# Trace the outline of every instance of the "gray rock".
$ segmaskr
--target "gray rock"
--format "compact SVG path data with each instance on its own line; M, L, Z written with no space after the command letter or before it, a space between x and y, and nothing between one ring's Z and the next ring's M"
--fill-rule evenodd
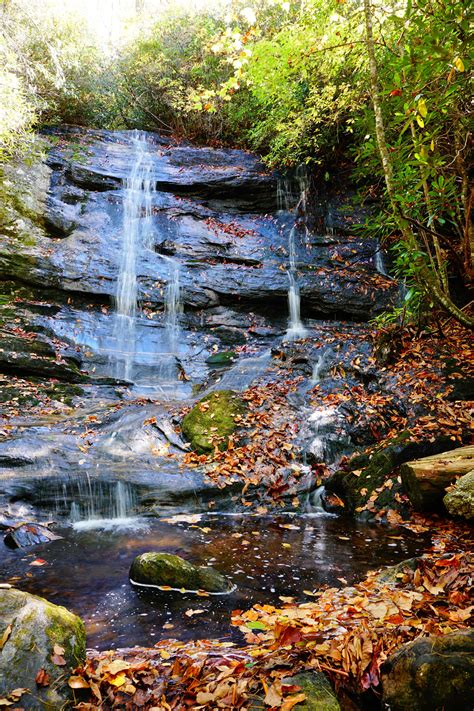
M468 520L474 519L474 469L458 479L450 491L444 496L443 501L446 508L451 515L464 518Z
M85 628L81 619L63 607L55 605L43 599L15 589L0 589L0 639L5 640L0 651L0 694L4 697L16 689L27 689L16 705L24 709L56 711L66 706L70 698L70 691L68 687L68 678L74 668L85 662L86 648ZM37 683L38 673L43 676L44 686Z

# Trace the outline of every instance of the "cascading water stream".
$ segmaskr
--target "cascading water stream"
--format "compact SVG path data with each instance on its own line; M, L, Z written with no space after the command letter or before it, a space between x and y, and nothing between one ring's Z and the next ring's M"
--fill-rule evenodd
M116 376L129 381L133 376L133 364L135 359L136 341L136 317L138 297L137 265L140 248L151 242L152 234L152 163L145 137L140 132L134 132L133 143L136 158L130 175L124 182L123 238L116 291L116 318L115 322L116 360Z
M301 301L297 269L297 240L299 229L297 216L301 213L306 230L306 204L308 188L308 182L305 172L299 169L296 174L299 191L299 197L294 208L296 216L295 221L289 232L288 240L289 262L289 267L287 271L289 281L288 296L289 317L286 338L292 340L304 337L306 333L301 317ZM279 181L277 192L278 209L287 211L293 208L294 201L290 181Z
M383 276L387 276L387 273L383 255L380 245L375 252L374 257L374 265L377 272Z
M145 134L135 131L132 137L135 157L131 173L124 181L123 237L116 292L116 316L114 332L116 346L115 355L117 377L133 381L137 357L150 354L137 353L137 314L139 298L137 274L140 256L146 250L152 250L154 245L154 234L152 205L155 188L152 174L153 164L150 147ZM164 296L164 316L165 338L164 351L157 352L159 380L171 381L176 375L176 358L179 348L180 315L182 311L180 291L179 265L173 258L163 255L157 255L166 263L168 275ZM149 382L145 385L155 385L155 382Z

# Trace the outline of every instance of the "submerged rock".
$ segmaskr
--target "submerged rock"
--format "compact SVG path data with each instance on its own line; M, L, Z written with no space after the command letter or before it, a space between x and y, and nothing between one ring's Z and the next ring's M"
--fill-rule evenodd
M63 607L55 605L39 597L14 589L0 589L0 638L3 642L0 652L0 695L4 697L16 689L25 690L16 705L24 709L44 709L55 711L67 705L70 693L67 681L72 669L85 662L86 652L86 641L84 624L81 619Z
M134 560L130 569L130 582L137 584L159 586L168 586L172 588L193 591L203 590L210 593L223 593L230 592L231 588L230 582L216 570L203 566L195 566L179 556L164 553L148 552L137 556Z
M446 508L451 515L461 517L470 520L474 519L474 469L459 478L448 493L444 497L443 502Z
M4 538L5 544L12 548L23 548L49 542L55 540L61 539L61 537L49 530L46 526L35 523L21 523L12 530L8 532Z
M244 403L231 390L223 390L213 392L200 400L183 419L182 430L184 435L190 443L193 450L201 453L212 452L216 443L221 450L226 448L229 436L234 432L237 427L236 418L244 412Z
M395 711L405 711L409 709L416 711L431 711L438 709L465 711L472 709L472 701L474 697L474 630L454 632L440 637L425 637L404 645L385 662L382 667L383 700L385 708Z

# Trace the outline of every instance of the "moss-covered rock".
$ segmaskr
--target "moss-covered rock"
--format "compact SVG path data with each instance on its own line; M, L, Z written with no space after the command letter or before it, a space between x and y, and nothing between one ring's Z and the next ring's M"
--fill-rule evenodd
M182 558L171 554L152 552L148 552L137 556L134 560L130 569L130 579L132 583L162 587L167 586L176 589L191 591L204 590L211 593L225 593L230 591L232 586L228 580L217 571L211 568L202 566L195 566Z
M213 366L225 366L230 365L236 360L237 356L234 351L221 351L213 354L206 359L206 364Z
M340 705L332 687L325 675L321 672L308 671L299 673L283 679L284 685L296 685L300 687L302 692L306 694L306 698L303 702L296 704L293 708L297 711L340 711Z
M55 605L43 599L15 589L0 589L0 639L5 640L0 652L0 695L5 697L14 689L29 689L28 693L23 694L17 706L26 709L45 709L51 711L64 708L67 704L70 697L68 678L74 668L85 661L86 649L86 640L84 624L81 619L63 607ZM36 683L37 673L44 669L46 683L49 677L49 683L42 687Z
M386 480L401 464L416 458L427 456L452 449L457 445L447 437L443 437L433 441L417 441L409 431L405 431L389 440L379 449L371 454L362 454L352 457L349 464L350 471L341 470L334 473L325 483L326 489L341 496L347 504L348 511L356 513L358 508L365 505L375 490L379 490L376 503L376 508L400 508L395 495L403 489L395 477L390 487L383 487Z
M393 711L405 711L409 709L416 711L432 711L439 709L458 711L471 711L474 694L474 630L463 632L455 632L439 637L420 638L403 646L388 659L382 667L383 700L385 707Z
M444 497L443 502L446 508L451 515L464 518L468 520L474 519L474 469L458 479L450 491Z
M227 447L229 437L237 427L236 418L244 412L245 408L243 402L236 394L229 390L214 391L200 400L182 420L182 432L191 445L192 449L200 453L213 452L215 444L222 450Z

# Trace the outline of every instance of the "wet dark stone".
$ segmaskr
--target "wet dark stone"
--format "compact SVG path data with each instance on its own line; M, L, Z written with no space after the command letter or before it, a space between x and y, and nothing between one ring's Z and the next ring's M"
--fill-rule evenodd
M438 637L432 636L418 639L401 647L398 651L391 655L381 668L384 707L393 711L405 711L410 708L416 711L432 711L437 708L447 711L471 711L474 694L474 630L455 632Z
M51 531L45 526L35 523L22 523L5 535L4 540L6 545L12 548L25 548L41 544L62 538Z

